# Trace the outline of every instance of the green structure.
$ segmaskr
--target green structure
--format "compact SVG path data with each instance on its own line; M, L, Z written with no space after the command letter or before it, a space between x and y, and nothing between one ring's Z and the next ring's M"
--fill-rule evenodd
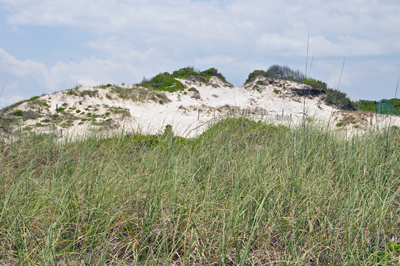
M376 114L394 115L400 115L400 112L393 107L387 100L381 100L377 102L376 107Z

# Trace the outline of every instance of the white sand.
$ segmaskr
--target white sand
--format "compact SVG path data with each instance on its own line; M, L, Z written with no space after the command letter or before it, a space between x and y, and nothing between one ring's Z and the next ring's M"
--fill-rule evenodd
M187 88L183 91L165 94L172 101L163 105L150 100L132 101L119 98L110 88L83 87L73 90L77 95L71 94L67 91L41 96L37 101L46 101L50 108L41 108L41 118L27 120L21 123L20 127L32 126L55 113L56 106L61 107L66 103L66 111L73 113L78 118L88 118L87 113L102 115L107 112L112 113L105 118L99 118L95 120L101 121L109 118L113 118L113 127L92 126L90 122L73 121L71 126L65 128L49 126L43 127L34 127L33 130L47 132L54 131L75 136L85 134L89 131L104 130L131 130L154 134L163 132L166 125L172 125L175 136L192 137L204 131L210 123L228 115L244 115L250 119L289 125L294 125L303 121L304 98L294 94L290 88L307 89L305 85L283 80L272 81L260 76L252 82L240 87L234 87L221 81L214 76L207 84L185 80L180 80ZM355 113L344 112L325 104L321 97L305 97L305 112L307 118L311 118L316 122L328 123L336 130L348 131L352 133L366 130L370 125L384 127L390 119L383 116L377 120L372 114L364 112L354 116L358 117L340 127L335 125ZM38 112L39 108L27 101L14 109ZM129 113L123 115L110 112L110 107L128 109ZM80 96L81 91L98 91L96 96ZM399 117L393 117L390 124L400 126L400 121ZM195 88L199 93L188 91L189 88ZM133 86L125 86L125 88L137 88ZM267 85L256 84L262 82ZM75 113L79 109L82 113ZM90 106L89 110L84 110Z

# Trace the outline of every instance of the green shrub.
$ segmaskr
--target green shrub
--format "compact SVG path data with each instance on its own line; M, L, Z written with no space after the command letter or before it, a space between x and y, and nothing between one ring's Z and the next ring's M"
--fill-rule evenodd
M189 88L188 91L192 91L198 93L199 95L199 91L196 89L192 87L193 88Z
M260 75L265 77L266 75L266 71L262 70L254 70L254 71L250 73L244 84L246 84L252 81L258 77Z
M311 78L304 78L301 83L309 85L314 88L319 89L321 89L325 91L327 90L327 84L321 81L316 80Z
M16 116L22 116L23 115L23 111L21 110L17 110L13 112L13 115Z
M168 72L165 73L161 74L160 74L151 79L149 82L145 82L141 84L142 86L150 89L163 91L172 92L170 93L175 92L179 90L183 90L184 89L184 85L180 82L174 78L170 76Z
M281 90L275 89L272 91L276 94L278 94L282 91Z
M108 88L113 86L110 84L105 85L101 86L103 89Z
M346 93L340 92L339 90L333 89L328 89L327 88L326 93L325 103L329 105L333 105L341 109L348 110L356 110L356 108L349 98L346 97Z
M368 111L375 112L376 108L377 101L363 100L359 100L355 102L353 102L353 103L358 110L363 111Z
M76 110L76 113L80 113L81 111L80 110Z

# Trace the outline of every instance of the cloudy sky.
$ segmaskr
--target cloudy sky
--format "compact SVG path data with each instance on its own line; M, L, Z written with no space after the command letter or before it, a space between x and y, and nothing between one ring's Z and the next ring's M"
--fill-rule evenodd
M132 84L140 82L144 76L151 77L161 72L170 72L190 65L201 71L214 66L235 86L242 85L250 72L256 69L266 70L273 64L286 65L305 72L308 34L309 38L309 57L308 64L311 77L327 82L330 87L337 88L344 58L345 62L339 90L346 92L351 100L393 98L400 72L400 2L396 0L338 0L334 1L302 0L145 0L0 0L0 108L33 96L69 89L78 85L121 84Z

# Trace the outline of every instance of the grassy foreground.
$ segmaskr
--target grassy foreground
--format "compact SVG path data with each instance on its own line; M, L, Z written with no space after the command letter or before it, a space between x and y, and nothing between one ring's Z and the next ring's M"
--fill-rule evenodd
M31 265L155 265L161 264L194 265L387 265L399 263L400 249L399 227L400 223L400 138L399 131L393 130L387 154L385 132L372 132L347 140L315 125L291 129L252 122L242 119L228 119L220 122L197 138L189 140L174 137L167 132L161 136L122 135L108 139L92 137L84 141L59 143L51 137L35 136L24 138L9 145L0 143L0 262L4 264Z

